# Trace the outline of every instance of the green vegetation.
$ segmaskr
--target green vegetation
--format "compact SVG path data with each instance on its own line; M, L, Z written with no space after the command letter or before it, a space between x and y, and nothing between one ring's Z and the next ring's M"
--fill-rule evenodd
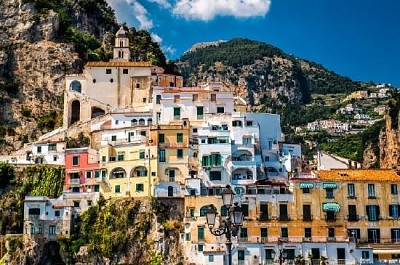
M4 91L10 95L10 96L14 96L18 93L19 89L19 83L17 81L13 80L7 80L5 83L1 84L0 85L0 91Z
M90 144L90 138L86 136L81 132L80 132L77 138L67 137L66 138L66 147L69 148L73 148L88 147Z
M330 141L320 143L321 149L329 153L335 154L342 157L357 161L362 161L363 148L361 138L359 135L348 135L341 137L334 137L330 138Z
M53 110L46 114L38 118L37 125L38 128L43 131L44 130L53 130L55 127L57 123L57 120L61 119L59 118L57 112Z
M31 110L27 108L23 107L22 108L21 112L22 116L27 118L31 117Z
M45 166L33 166L25 168L22 172L15 172L14 165L2 164L1 163L0 168L4 173L2 173L2 179L10 184L3 188L7 191L0 196L0 234L5 234L6 231L13 233L22 233L23 215L23 202L26 195L38 195L47 196L53 198L59 197L62 193L65 175L63 167Z
M62 237L59 238L62 251L67 254L68 261L73 263L73 257L79 250L81 246L86 245L90 255L102 258L113 259L115 255L120 256L127 252L128 248L133 247L139 251L136 254L141 262L146 263L145 260L149 258L149 246L147 241L147 237L150 232L152 215L141 212L139 212L142 202L131 200L107 201L100 199L97 205L90 208L84 213L79 218L75 223L73 235L69 239Z
M14 180L15 176L14 166L13 166L10 164L4 162L0 162L0 189L4 189L5 188Z

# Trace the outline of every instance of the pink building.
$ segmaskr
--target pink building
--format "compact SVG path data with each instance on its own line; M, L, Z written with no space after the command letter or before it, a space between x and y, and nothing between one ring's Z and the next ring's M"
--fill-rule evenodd
M99 184L98 184L100 175L99 166L99 156L96 150L85 147L86 148L81 148L67 149L65 159L65 170L66 174L65 178L64 191L79 192L99 192Z

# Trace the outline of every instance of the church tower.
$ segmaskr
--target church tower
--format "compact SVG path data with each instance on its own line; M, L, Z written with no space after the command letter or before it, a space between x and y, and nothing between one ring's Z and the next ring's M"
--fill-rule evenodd
M129 40L128 36L128 32L121 26L119 30L118 30L116 34L115 43L113 51L113 61L129 61L130 59Z

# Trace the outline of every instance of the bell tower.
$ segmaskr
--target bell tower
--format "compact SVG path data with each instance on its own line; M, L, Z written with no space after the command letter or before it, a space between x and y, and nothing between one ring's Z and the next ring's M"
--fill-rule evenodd
M130 59L129 40L128 36L128 32L121 26L119 30L117 31L115 39L115 43L113 51L113 61L129 61Z

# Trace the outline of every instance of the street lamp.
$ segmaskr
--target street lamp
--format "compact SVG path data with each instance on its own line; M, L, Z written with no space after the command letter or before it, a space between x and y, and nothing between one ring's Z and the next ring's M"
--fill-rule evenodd
M282 265L285 260L287 257L287 252L284 248L283 250L283 245L281 241L278 241L278 248L279 254L278 258L279 260L279 264ZM276 254L277 253L273 250L272 249L271 256L272 260L275 260Z
M234 193L229 185L223 189L221 193L224 206L229 208L228 216L224 219L219 221L219 227L215 227L216 221L216 217L218 213L213 205L210 205L207 211L206 216L207 223L211 233L216 236L226 235L226 243L228 254L228 264L232 265L232 255L231 251L232 249L232 245L231 236L237 236L241 226L243 225L243 213L240 207L237 202L233 204L233 199Z

